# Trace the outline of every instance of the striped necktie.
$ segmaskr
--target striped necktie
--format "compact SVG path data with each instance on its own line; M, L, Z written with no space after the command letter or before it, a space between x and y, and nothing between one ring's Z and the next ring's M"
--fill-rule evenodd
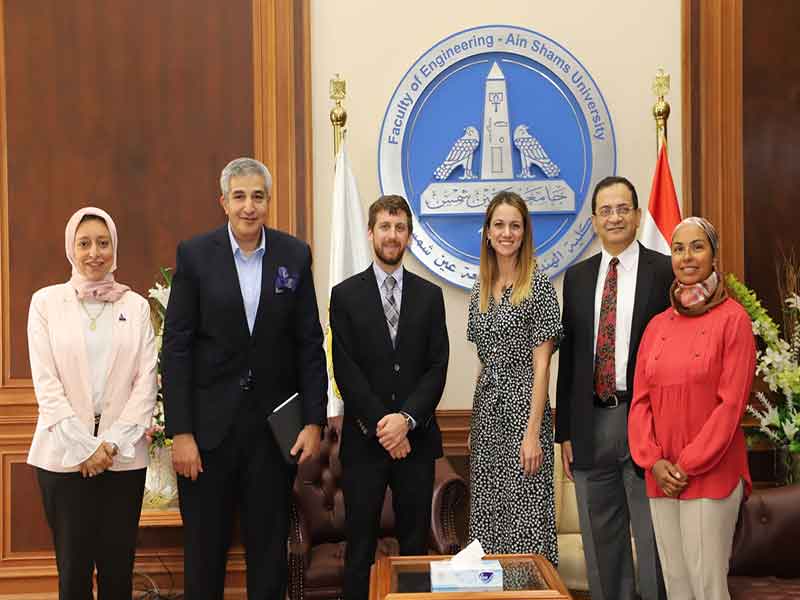
M395 279L392 275L388 275L384 281L383 286L383 296L382 300L383 308L387 323L393 347L395 346L397 333L397 329L399 321L399 313L394 294L394 290L397 284Z

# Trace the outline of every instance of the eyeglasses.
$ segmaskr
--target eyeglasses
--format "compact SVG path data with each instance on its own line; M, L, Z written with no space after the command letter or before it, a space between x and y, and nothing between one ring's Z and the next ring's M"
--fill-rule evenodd
M603 218L609 218L613 214L622 217L627 217L635 210L633 206L629 205L620 205L615 207L607 206L600 207L595 214Z

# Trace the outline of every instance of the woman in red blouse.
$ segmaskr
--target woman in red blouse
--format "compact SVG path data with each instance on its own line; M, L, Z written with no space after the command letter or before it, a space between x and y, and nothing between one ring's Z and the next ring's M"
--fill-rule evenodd
M755 346L750 319L744 309L728 296L717 269L718 236L711 222L692 216L681 222L673 233L671 246L673 270L676 278L670 292L672 307L652 319L644 334L638 354L628 428L631 456L646 472L646 484L667 593L670 600L729 600L727 573L732 541L740 503L751 489L745 442L740 423L747 402L755 368Z

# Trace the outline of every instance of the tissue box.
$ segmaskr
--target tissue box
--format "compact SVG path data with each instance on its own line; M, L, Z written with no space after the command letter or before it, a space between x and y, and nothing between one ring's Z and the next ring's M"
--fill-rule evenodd
M448 560L430 562L431 586L432 591L470 591L503 590L503 570L498 560L483 560L461 565L452 563Z

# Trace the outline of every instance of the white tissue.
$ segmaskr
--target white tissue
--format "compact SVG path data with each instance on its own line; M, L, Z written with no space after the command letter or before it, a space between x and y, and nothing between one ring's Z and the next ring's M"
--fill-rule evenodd
M451 563L458 566L472 565L480 562L486 554L479 540L475 539L462 550L455 555L450 560Z

